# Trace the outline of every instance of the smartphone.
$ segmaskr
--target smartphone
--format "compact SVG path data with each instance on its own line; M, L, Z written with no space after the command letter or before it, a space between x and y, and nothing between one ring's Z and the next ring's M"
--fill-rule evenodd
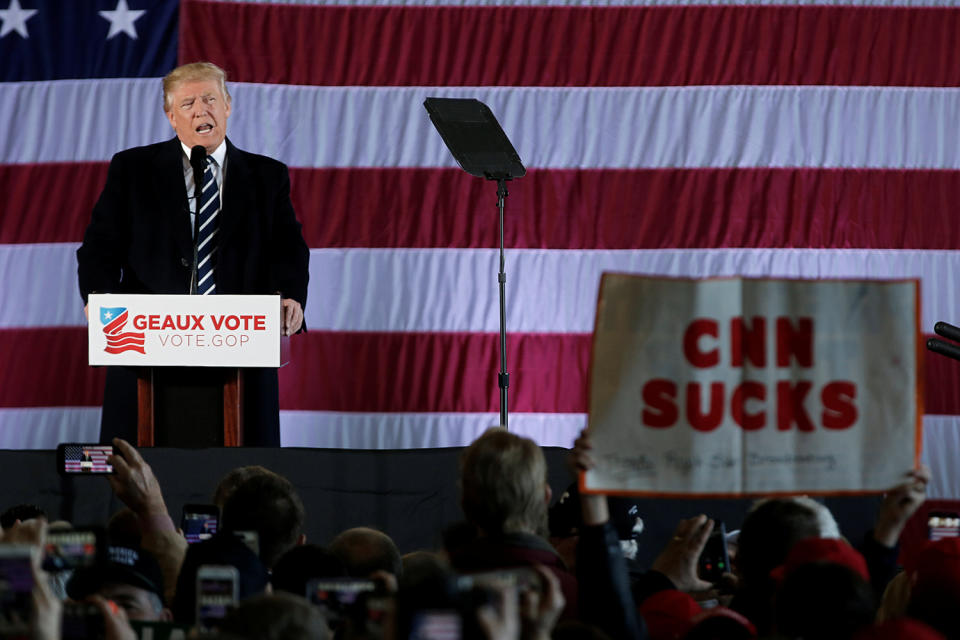
M105 636L105 623L103 615L97 607L91 604L67 602L63 604L61 640L102 640Z
M477 589L501 589L515 586L519 594L530 590L541 591L540 577L534 570L526 568L517 568L462 575L457 577L457 588L461 593Z
M106 556L105 536L102 529L90 528L48 532L44 549L43 569L50 572L57 572L92 566L103 560Z
M462 620L459 612L451 610L424 610L413 614L408 640L459 640L463 637Z
M211 630L216 628L221 620L228 614L237 603L239 595L239 576L238 571L235 567L227 565L201 565L198 569L196 581L196 612L197 626L203 630Z
M928 514L928 539L933 541L951 537L955 537L960 536L960 513L944 511L930 511Z
M57 446L57 471L62 475L101 475L114 473L113 466L107 463L107 458L114 453L112 445L107 445L84 443L62 443Z
M720 582L723 574L731 572L726 537L726 529L723 521L716 521L715 525L699 558L699 573L701 578L715 584Z
M36 549L30 545L18 544L0 545L0 637L5 638L30 637L32 612L33 607L32 594L34 583L32 565L32 558Z
M308 581L306 597L309 601L320 608L332 629L339 628L348 618L361 619L366 618L366 600L368 596L373 595L377 588L375 581L369 579L347 578L319 578Z
M212 537L218 531L219 509L216 505L208 504L186 504L183 508L181 522L181 528L188 543L192 544Z

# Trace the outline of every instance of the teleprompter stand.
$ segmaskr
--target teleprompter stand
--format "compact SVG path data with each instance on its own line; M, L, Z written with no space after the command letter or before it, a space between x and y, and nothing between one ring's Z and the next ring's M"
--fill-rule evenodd
M425 100L424 105L431 120L448 148L461 167L469 174L497 182L497 206L499 214L499 271L498 276L500 312L500 371L498 377L500 393L500 422L502 427L508 428L508 394L509 378L506 361L505 265L504 256L504 209L505 199L508 194L505 182L525 175L525 169L518 154L491 111L485 104L475 99L430 97Z

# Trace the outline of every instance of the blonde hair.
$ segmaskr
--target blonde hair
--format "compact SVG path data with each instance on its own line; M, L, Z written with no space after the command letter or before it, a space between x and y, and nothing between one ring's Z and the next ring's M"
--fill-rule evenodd
M547 468L543 452L534 441L511 433L501 428L490 428L463 452L460 461L460 485L462 506L467 519L488 534L519 532L542 533L546 528L547 507L544 490L547 482Z
M226 86L226 72L215 64L208 62L195 62L179 66L167 74L163 79L163 106L165 112L169 112L172 106L172 93L178 84L185 82L192 82L206 80L213 80L217 82L222 93L229 104L231 96Z

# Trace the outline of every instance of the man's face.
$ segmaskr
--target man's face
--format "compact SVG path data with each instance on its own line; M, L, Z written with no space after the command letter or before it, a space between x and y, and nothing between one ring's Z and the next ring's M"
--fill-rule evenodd
M171 618L169 610L163 608L157 609L157 602L154 595L149 591L130 585L115 583L103 585L97 593L105 599L114 601L119 607L123 608L130 620L147 621L169 621Z
M230 103L221 92L218 82L212 79L178 83L170 94L172 99L167 114L169 120L179 139L189 148L199 145L204 146L208 153L212 153L225 138L227 121L231 111Z

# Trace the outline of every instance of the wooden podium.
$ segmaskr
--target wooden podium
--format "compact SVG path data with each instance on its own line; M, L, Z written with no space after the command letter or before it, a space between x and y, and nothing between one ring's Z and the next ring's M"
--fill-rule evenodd
M244 367L280 367L280 296L225 296L96 294L89 296L88 346L90 364L94 366L137 366L138 446L243 446L243 425Z

